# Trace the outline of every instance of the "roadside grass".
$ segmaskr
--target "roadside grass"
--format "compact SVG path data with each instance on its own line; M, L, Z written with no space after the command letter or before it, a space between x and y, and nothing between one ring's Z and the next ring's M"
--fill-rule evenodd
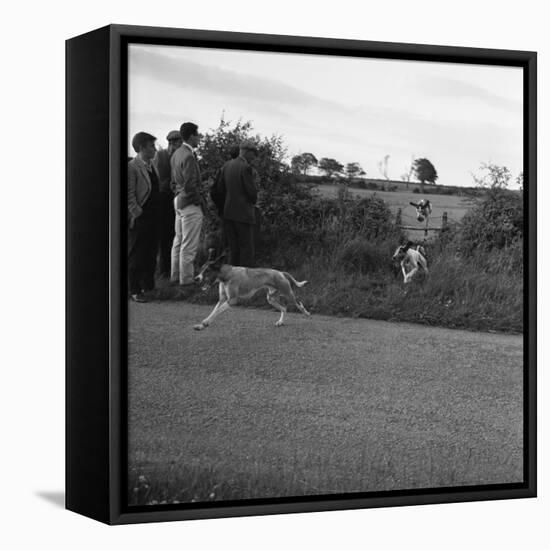
M393 242L374 243L356 239L331 251L304 258L299 250L291 251L287 248L279 261L265 266L289 271L297 280L308 280L309 284L294 291L297 297L311 313L402 322L411 322L444 327L474 330L519 333L523 332L523 278L521 270L509 269L510 258L496 250L479 259L457 257L453 251L438 250L428 246L429 275L420 272L405 286L399 266L391 261ZM191 294L182 292L178 287L170 286L166 280L160 280L151 298L159 300L183 300L197 304L216 304L218 297L217 283L204 292L197 287ZM266 291L261 291L241 305L271 309L265 298Z
M325 314L427 324L428 325L475 330L519 333L523 332L523 280L521 274L497 269L488 273L487 266L468 259L461 259L449 254L443 253L430 263L428 276L420 271L410 284L404 285L400 269L390 266L371 272L351 272L338 264L324 269L314 262L308 262L295 272L297 277L311 280L310 285L298 290L300 298L311 311Z

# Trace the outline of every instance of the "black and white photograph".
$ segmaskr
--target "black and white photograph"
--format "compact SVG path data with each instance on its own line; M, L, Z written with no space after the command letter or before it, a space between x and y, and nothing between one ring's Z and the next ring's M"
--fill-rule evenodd
M518 66L189 46L131 43L127 47L127 139L122 161L127 167L127 507L139 507L380 494L395 492L522 486L526 481L525 350L526 213L524 68Z
M543 3L464 0L459 4L422 0L257 3L252 0L181 2L32 0L5 5L3 34L2 140L4 144L3 275L2 511L4 548L108 549L177 547L252 550L370 548L388 550L535 550L545 546L550 505L550 439L544 437L550 420L544 366L548 361L549 275L548 173L550 43Z

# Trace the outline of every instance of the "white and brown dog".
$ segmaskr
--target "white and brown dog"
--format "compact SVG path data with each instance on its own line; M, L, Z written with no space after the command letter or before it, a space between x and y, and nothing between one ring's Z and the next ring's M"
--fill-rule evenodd
M291 283L297 287L303 287L308 281L297 282L289 273L267 268L249 268L233 266L224 262L224 254L212 260L214 250L210 248L208 259L201 268L195 280L198 284L202 284L204 288L215 282L219 282L219 300L210 315L192 328L199 331L210 325L214 318L232 306L237 304L240 299L250 298L261 289L267 289L267 302L281 312L280 319L275 323L277 327L284 324L284 318L287 308L278 301L279 296L284 297L288 303L292 303L305 315L310 315L301 302L297 301L291 286Z
M400 263L404 279L404 283L408 283L421 267L427 274L428 272L427 261L425 255L425 249L420 245L413 248L413 242L409 241L407 243L398 247L393 255L393 259L399 261ZM409 271L406 270L410 267Z
M430 214L432 213L432 208L430 200L426 199L421 199L418 203L410 202L410 203L416 210L417 222L425 222L425 227L428 228Z

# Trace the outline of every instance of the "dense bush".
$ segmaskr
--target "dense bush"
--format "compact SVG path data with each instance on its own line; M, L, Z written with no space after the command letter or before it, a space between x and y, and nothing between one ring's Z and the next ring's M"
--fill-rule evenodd
M344 244L355 238L376 242L380 240L393 239L396 243L401 237L401 232L395 226L392 214L387 204L375 194L358 200L352 198L346 185L339 186L337 198L322 197L312 189L291 181L292 177L288 175L281 181L287 181L285 186L279 185L279 193L261 193L259 205L262 213L262 237L260 255L265 261L280 262L286 267L299 265L303 262L304 254L316 254L324 257L331 262Z
M492 189L487 192L485 199L468 211L462 220L457 231L456 240L462 253L471 255L477 252L482 252L509 247L523 238L523 198L522 193L498 189Z
M387 252L388 247L384 243L371 241L363 237L358 236L348 241L341 247L336 256L337 262L342 268L361 273L372 273L386 269L390 265L389 256Z
M217 128L205 132L199 146L198 153L205 188L204 191L207 196L220 168L231 158L231 150L245 140L253 142L258 149L259 153L254 163L258 178L257 182L261 197L279 196L290 185L288 177L290 173L288 168L283 161L287 154L281 136L264 137L253 133L252 122L242 122L232 123L222 118ZM201 247L199 251L199 261L206 257L206 250L211 247L220 249L222 244L220 221L217 211L213 204L208 199L208 212L203 225L204 237L201 241ZM306 185L305 194L309 190Z

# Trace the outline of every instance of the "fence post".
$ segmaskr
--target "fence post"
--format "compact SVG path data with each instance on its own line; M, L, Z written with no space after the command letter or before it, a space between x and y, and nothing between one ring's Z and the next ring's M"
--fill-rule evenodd
M444 211L442 217L442 223L441 230L442 232L446 230L448 227L448 215L446 211Z
M396 215L395 221L395 225L399 227L402 223L402 209L400 208L398 208Z

